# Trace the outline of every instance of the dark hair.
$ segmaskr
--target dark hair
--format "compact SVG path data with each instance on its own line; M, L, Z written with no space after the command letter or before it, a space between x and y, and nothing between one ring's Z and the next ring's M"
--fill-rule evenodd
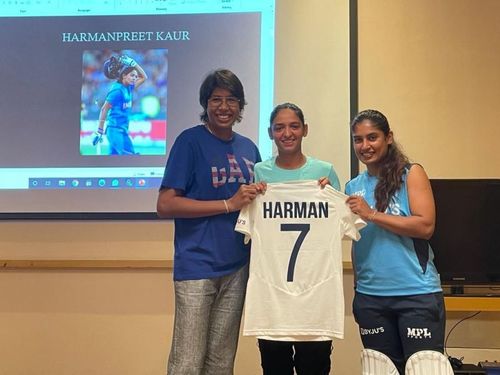
M403 182L402 177L405 169L409 163L409 159L401 150L397 144L394 142L388 145L388 149L386 154L380 163L380 167L378 180L375 191L376 210L384 212L387 208L391 199L401 186ZM356 125L366 120L370 121L375 128L383 132L385 136L388 136L391 130L387 119L380 111L369 109L361 112L351 121L351 131L354 132Z
M208 100L216 88L226 89L231 92L231 94L239 100L239 104L240 114L237 119L238 123L242 118L241 113L246 105L243 86L238 77L232 72L226 69L217 69L206 76L200 88L199 95L199 101L204 110L200 115L201 121L206 122L208 121L207 106L208 108Z
M135 67L127 66L123 67L122 67L119 73L118 81L122 83L123 81L123 76L128 74L134 70L136 70L137 71Z
M302 110L296 105L292 103L286 102L287 103L280 104L275 107L271 113L270 118L270 125L271 127L275 118L281 110L285 109L289 109L293 111L297 116L300 120L303 125L305 124L304 115Z

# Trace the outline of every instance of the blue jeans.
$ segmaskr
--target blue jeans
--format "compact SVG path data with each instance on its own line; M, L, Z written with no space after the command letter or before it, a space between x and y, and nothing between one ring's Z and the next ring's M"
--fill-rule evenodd
M175 281L175 311L174 330L167 374L172 375L232 375L239 334L239 330L248 276L248 265L232 274L212 279Z

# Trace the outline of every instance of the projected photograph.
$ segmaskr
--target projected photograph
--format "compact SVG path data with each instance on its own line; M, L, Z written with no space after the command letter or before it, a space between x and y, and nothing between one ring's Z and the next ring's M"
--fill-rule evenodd
M150 49L148 50L85 50L82 54L82 76L80 130L80 154L86 156L104 155L165 155L167 151L166 137L167 133L167 94L168 90L167 77L168 68L167 49Z
M263 159L272 155L272 143L267 134L268 118L273 106L274 70L274 0L256 0L231 3L231 11L218 1L188 2L169 2L168 13L152 3L149 8L144 2L122 2L124 6L116 7L110 1L90 2L76 0L55 2L53 7L40 7L24 2L9 14L3 7L0 16L0 60L2 83L9 90L0 90L0 126L3 132L0 138L0 216L20 215L30 217L58 213L98 215L109 213L154 213L156 200L168 157L175 139L187 128L200 124L199 88L206 74L217 68L227 68L234 72L244 84L246 104L241 122L236 125L235 131L253 140L258 146ZM84 15L78 10L77 2L90 11ZM29 8L24 14L19 8ZM241 30L236 37L235 30Z

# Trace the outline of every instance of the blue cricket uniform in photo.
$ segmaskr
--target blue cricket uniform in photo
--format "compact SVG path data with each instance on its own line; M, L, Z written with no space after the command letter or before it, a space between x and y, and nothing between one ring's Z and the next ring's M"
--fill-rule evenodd
M132 93L134 89L134 85L126 86L119 82L115 82L112 86L105 100L112 105L107 116L107 128L106 133L110 146L110 154L114 155L135 154L135 151L131 140L128 133L129 129L129 117L131 112L132 102Z

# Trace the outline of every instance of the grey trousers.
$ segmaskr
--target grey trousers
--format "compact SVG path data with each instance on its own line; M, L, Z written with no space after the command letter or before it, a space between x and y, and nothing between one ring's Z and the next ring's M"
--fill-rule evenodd
M239 331L248 275L248 265L234 273L217 278L210 279L179 281L174 281L175 293L175 311L174 330L167 371L167 375L233 375L234 362L239 335Z

